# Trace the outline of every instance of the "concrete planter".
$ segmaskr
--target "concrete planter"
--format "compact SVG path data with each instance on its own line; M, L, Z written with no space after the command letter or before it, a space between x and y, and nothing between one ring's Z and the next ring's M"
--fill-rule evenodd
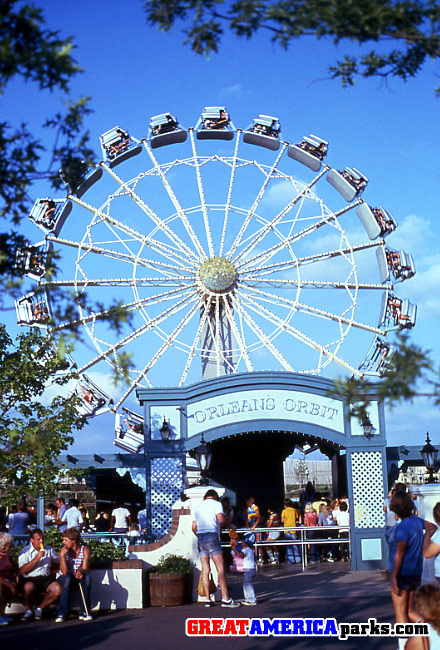
M92 610L125 609L139 609L144 607L144 576L142 560L128 560L104 563L103 565L95 564L90 573L92 582L91 595L91 602ZM6 614L19 614L25 611L23 597L16 597L6 609ZM71 599L71 606L74 610L79 608L79 592L73 592Z
M91 572L92 586L91 595L92 610L105 609L139 609L144 606L143 597L143 564L142 560L129 560L125 561L115 561L111 564L111 568L93 568Z

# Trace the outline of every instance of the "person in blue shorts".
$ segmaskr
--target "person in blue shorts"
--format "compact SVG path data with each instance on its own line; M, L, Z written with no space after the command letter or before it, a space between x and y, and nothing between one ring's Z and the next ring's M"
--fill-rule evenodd
M403 491L395 491L390 504L390 509L401 519L401 523L396 525L394 537L390 539L390 563L389 563L391 594L396 619L396 623L416 622L419 616L413 607L413 600L414 592L420 586L423 567L423 542L425 522L414 514L414 503L410 495Z

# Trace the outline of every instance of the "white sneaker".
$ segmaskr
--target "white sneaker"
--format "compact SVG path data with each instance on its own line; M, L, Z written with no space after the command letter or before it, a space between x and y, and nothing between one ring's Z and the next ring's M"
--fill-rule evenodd
M94 618L90 615L81 614L78 618L82 621L92 621L93 619Z
M32 619L33 617L33 611L28 609L28 610L25 611L21 618L21 621L28 621Z
M42 618L42 609L38 607L39 608L36 608L34 616L35 616L35 620L41 620Z
M64 622L64 617L62 616L57 616L56 620L55 618L55 623L60 623Z
M231 598L227 601L222 600L221 602L221 606L227 608L235 608L240 607L240 603L237 603Z

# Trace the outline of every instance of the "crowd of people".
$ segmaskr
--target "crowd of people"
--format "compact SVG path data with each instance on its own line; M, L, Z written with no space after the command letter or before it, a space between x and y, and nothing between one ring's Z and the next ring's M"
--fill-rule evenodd
M34 619L41 620L50 606L56 607L56 622L61 623L67 618L69 611L69 599L71 591L79 591L80 599L79 619L83 621L93 620L90 613L90 549L81 539L81 532L116 533L125 537L128 543L135 543L137 538L146 530L146 509L139 511L135 519L123 503L117 503L115 508L98 510L91 526L87 510L77 499L71 499L67 505L62 496L46 506L44 520L44 530L37 527L36 509L21 501L6 514L5 508L0 508L0 626L8 624L12 619L4 614L6 606L17 594L23 597L26 609L21 618L23 622ZM44 543L44 534L56 529L62 535L62 547L59 553ZM10 552L12 545L27 538L29 543L22 548L16 562Z
M282 509L270 504L265 515L253 497L249 497L243 509L233 507L226 496L221 501L215 489L208 489L202 502L191 510L193 532L197 537L201 563L201 582L198 590L205 598L207 607L212 605L210 594L210 559L215 564L222 598L221 606L233 608L241 605L257 605L254 583L257 563L277 564L284 559L287 564L301 563L303 553L309 562L347 560L349 549L347 542L350 519L348 498L324 499L309 482L296 503L286 497ZM64 498L60 497L46 508L45 531L35 526L35 512L22 502L8 514L0 509L0 625L7 625L9 620L5 613L6 604L19 593L23 596L26 608L21 621L40 620L50 606L57 606L56 622L62 623L68 615L70 591L78 591L80 596L80 621L92 620L90 613L90 548L81 540L81 531L87 529L87 512L74 498L67 507ZM430 645L423 645L423 637L400 640L400 647L415 650L427 647L440 649L440 501L433 509L434 524L419 517L415 500L402 484L396 484L385 501L386 529L385 535L389 546L389 571L391 598L397 623L422 622L429 623ZM96 532L113 532L134 538L146 524L146 510L139 511L137 522L121 502L110 511L103 509L98 511L94 520ZM243 602L237 604L229 595L226 574L228 563L231 569L243 574ZM436 584L421 586L423 558L435 558L434 567ZM62 547L59 553L44 543L44 532L54 527L62 533ZM17 563L10 552L15 536L22 537L29 534L29 543L20 551ZM229 548L226 553L221 543L221 527L228 531ZM300 537L307 542L302 549L298 534L303 526L305 534Z
M258 564L278 564L283 558L287 564L302 564L302 552L299 544L294 542L301 538L299 527L309 528L304 532L308 543L304 553L308 562L312 564L321 561L335 562L336 559L345 562L349 559L348 530L350 521L348 499L344 495L340 498L329 499L316 492L310 481L301 493L299 500L295 502L288 498L284 499L283 507L278 508L275 503L268 506L266 515L256 504L254 497L249 497L246 501L246 509L241 509L231 506L227 497L222 499L223 508L229 524L233 530L246 527L252 531L261 528L274 528L274 530L257 532L256 536ZM341 543L337 544L333 542L325 543L326 539L331 540L340 539ZM293 544L285 544L288 539ZM270 545L271 540L274 544Z
M113 508L101 507L91 521L87 508L75 498L70 499L68 505L64 498L60 496L53 502L46 505L44 519L44 530L47 531L55 529L62 533L69 528L74 528L81 532L96 533L117 533L126 535L134 540L144 534L146 530L146 509L140 510L135 519L121 501ZM0 532L7 532L15 538L19 538L25 536L34 530L37 525L37 514L34 506L27 506L25 502L21 502L14 506L10 507L7 515L5 507L0 507Z
M327 538L326 530L320 531L318 527L338 526L346 530L339 531L339 536L348 536L349 516L348 500L344 498L331 500L329 504L314 492L313 486L309 484L301 495L299 502L295 503L286 498L281 514L272 506L268 508L267 517L263 517L253 497L246 499L246 521L241 513L231 506L227 497L220 500L218 494L212 489L207 491L202 502L193 513L193 531L197 536L202 568L200 595L204 595L206 607L213 605L210 594L210 558L217 569L223 607L253 606L257 604L254 583L257 562L263 562L263 548L267 555L267 561L271 564L278 561L277 546L269 543L278 541L282 537L294 543L285 545L287 564L301 560L296 535L300 526L310 527L305 539L313 541L316 532L322 541ZM440 650L440 501L433 509L434 525L418 516L415 501L402 484L397 484L392 490L384 505L386 516L386 538L389 545L389 570L391 595L396 623L428 623L429 637L399 638L399 647L409 650ZM243 574L243 600L240 604L229 597L225 575L225 554L220 543L220 526L228 528L233 568ZM321 560L334 561L334 549L339 545L311 544L307 547L309 562L314 562L319 555ZM435 558L434 568L436 584L421 585L424 558ZM339 551L341 560L347 559L348 545L340 544ZM244 525L248 530L244 533L239 531Z
M29 536L29 544L22 549L18 557L18 564L10 555L13 538L8 532L0 532L0 625L7 625L11 619L5 615L5 606L18 594L23 594L26 608L21 618L22 621L41 620L46 609L51 605L58 602L56 620L57 624L63 622L68 614L70 592L78 590L81 596L80 603L79 620L91 621L90 593L91 583L89 572L90 548L82 543L80 532L73 526L62 532L62 547L59 554L50 546L44 544L44 532L38 528L32 529Z
M245 509L235 508L225 496L221 501L215 489L208 489L203 500L192 513L192 529L197 538L201 564L201 577L198 594L205 597L206 607L213 605L210 595L210 559L214 563L222 596L221 607L236 607L240 605L229 597L225 574L227 565L233 571L243 573L243 605L252 606L258 604L253 584L256 573L256 564L278 564L284 549L286 564L302 563L302 556L297 536L299 527L307 526L306 536L307 544L304 550L312 564L318 560L334 562L336 558L345 561L348 557L348 537L349 515L347 498L325 500L317 493L309 482L297 503L286 497L280 513L274 504L268 507L266 517L251 496L247 499ZM230 548L225 551L221 544L221 526L229 532ZM332 542L335 538L343 540L340 544ZM321 540L331 540L328 544Z

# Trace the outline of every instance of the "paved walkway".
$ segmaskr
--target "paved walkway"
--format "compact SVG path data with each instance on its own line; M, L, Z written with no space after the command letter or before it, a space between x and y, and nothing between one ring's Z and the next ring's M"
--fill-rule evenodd
M255 607L246 607L230 610L218 606L208 609L197 603L175 608L150 608L97 614L93 622L85 623L72 618L62 624L55 624L54 619L26 623L16 622L6 627L0 627L0 647L9 650L82 650L88 648L107 650L151 649L156 650L193 650L199 648L209 650L224 650L225 646L233 650L248 650L258 648L265 650L328 648L340 647L349 650L368 648L383 650L396 650L398 641L389 637L353 638L343 641L337 639L310 637L216 637L190 638L185 635L185 622L187 618L301 618L311 617L334 618L339 622L366 622L370 616L381 622L393 622L393 614L388 584L378 571L350 572L348 564L334 563L311 566L304 574L295 566L266 567L259 572L255 583L259 604ZM237 599L242 597L241 576L231 574L228 579L232 596Z

